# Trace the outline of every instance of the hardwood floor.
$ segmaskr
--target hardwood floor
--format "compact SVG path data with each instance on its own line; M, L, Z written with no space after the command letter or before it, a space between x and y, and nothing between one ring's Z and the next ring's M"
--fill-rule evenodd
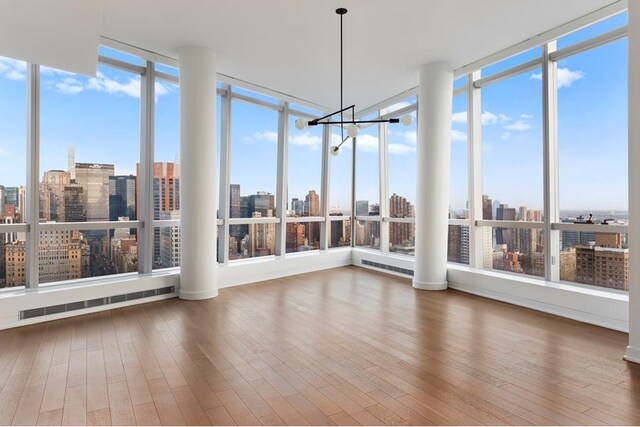
M4 331L0 331L0 424L89 424L203 425L208 424L380 425L387 424L557 424L580 425L607 424L640 424L640 366L621 361L628 335L453 291L429 292L413 290L408 280L352 267L348 267L222 290L217 299L202 301L179 301L174 299Z

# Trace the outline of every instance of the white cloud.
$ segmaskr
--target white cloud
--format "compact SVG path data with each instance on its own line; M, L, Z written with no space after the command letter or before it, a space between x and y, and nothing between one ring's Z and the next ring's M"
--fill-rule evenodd
M501 139L503 140L507 140L511 138L512 134L511 132L503 132L501 135Z
M459 123L466 124L467 122L467 114L466 110L461 112L457 112L452 114L452 123Z
M520 115L520 118L525 120L529 120L533 118L534 116L530 114L528 114L524 113Z
M583 71L577 70L571 70L568 68L558 68L557 71L558 88L569 87L576 81L584 78L585 74ZM532 74L531 79L542 80L542 73Z
M84 88L80 81L72 77L68 77L63 79L63 80L56 83L55 87L58 92L68 94L76 94L82 92Z
M531 126L527 121L523 120L518 120L512 124L504 126L503 128L507 130L520 131L526 131L532 128L531 127Z
M252 136L243 138L244 142L250 142L265 141L273 143L277 143L278 137L277 132L273 131L266 131L262 132L255 132Z
M467 133L459 130L452 129L451 132L451 140L452 142L457 141L461 141L466 142L467 140Z
M135 77L129 78L127 82L125 83L107 77L102 73L98 71L97 77L88 79L86 87L88 89L109 94L124 94L129 96L138 98L140 95L141 82L139 77Z
M403 133L404 143L408 145L413 146L415 147L417 143L417 132L415 131L406 131L404 132Z
M305 132L299 133L289 137L289 143L295 145L299 146L308 147L313 150L317 150L321 148L322 144L322 139L320 136L311 134L310 132Z
M501 113L497 114L487 111L482 112L482 125L491 125L499 123L504 123L508 122L513 119L507 115Z
M378 138L367 134L359 135L356 139L356 143L357 149L366 152L376 152L379 147L379 142Z
M403 155L408 154L416 151L415 147L407 146L409 145L399 144L389 144L388 147L388 154Z
M24 62L8 58L0 57L0 77L2 77L11 80L22 80L26 78L26 63Z

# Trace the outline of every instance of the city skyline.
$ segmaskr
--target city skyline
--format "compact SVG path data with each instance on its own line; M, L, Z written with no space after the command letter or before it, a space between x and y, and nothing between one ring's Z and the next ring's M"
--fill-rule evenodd
M560 209L627 210L625 100L626 94L626 40L620 41L571 57L560 62L559 117ZM42 67L41 152L40 171L59 169L66 163L66 146L71 142L78 148L77 161L114 164L116 175L132 174L139 159L139 76L100 65L98 77L90 78ZM511 200L513 204L542 207L541 85L538 71L531 71L487 87L482 101L483 121L483 192L495 194L497 198ZM277 116L274 111L234 100L231 142L231 177L252 192L265 191L276 193ZM20 186L26 183L25 64L0 57L0 92L5 95L0 100L0 182L6 186ZM289 190L300 195L306 188L319 188L321 135L320 127L299 131L289 123L290 159L307 160L289 162ZM156 86L155 161L176 162L179 150L178 87L170 83L158 82ZM415 122L411 128L389 126L389 192L403 193L415 203ZM466 96L456 96L452 113L451 207L463 210L467 197L467 159L465 118ZM378 159L378 136L376 126L362 129L358 141L357 198L375 201L379 196ZM346 143L339 156L331 158L331 206L345 208L350 199L350 146ZM626 24L626 13L558 39L560 47ZM483 69L485 75L536 57L540 53L538 48ZM131 62L135 58L109 49L106 54ZM602 164L608 167L602 171L597 167ZM598 101L585 103L585 98ZM258 178L255 170L263 171ZM585 115L594 119L585 121Z

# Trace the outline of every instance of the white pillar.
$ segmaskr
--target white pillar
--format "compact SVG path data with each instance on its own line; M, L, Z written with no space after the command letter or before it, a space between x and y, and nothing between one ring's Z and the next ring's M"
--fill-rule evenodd
M447 288L447 251L448 229L450 150L453 80L453 70L451 64L439 62L423 65L420 71L420 82L418 98L417 177L416 224L416 245L413 287L426 290L442 290Z
M637 119L640 115L640 3L636 1L630 1L628 5L628 41L629 65L628 74L628 158L629 166L628 170L629 204L629 332L629 345L626 352L625 359L633 362L640 363L640 190L637 185L640 180L640 132L640 123Z
M208 49L197 47L181 47L179 51L180 75L180 164L181 236L182 240L180 288L179 295L181 299L204 299L217 296L216 213L218 201L218 188L216 163L216 79L215 54Z

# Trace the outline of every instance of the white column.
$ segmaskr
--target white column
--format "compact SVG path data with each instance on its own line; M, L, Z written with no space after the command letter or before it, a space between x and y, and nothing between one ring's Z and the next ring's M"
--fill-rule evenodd
M426 290L442 290L447 288L447 259L450 147L453 81L453 70L451 64L439 62L423 65L420 71L420 82L418 98L417 177L416 224L416 245L413 287Z
M183 299L204 299L217 296L216 213L218 202L218 188L216 162L216 56L212 51L198 47L181 47L179 51L180 75L180 168L181 232L182 243L180 289L179 296Z
M629 345L626 352L625 359L633 362L640 363L640 191L636 183L640 182L640 127L640 123L637 119L640 115L640 3L631 0L628 5L628 50L629 54L628 123L628 154L629 170L628 174L629 190L629 324Z

